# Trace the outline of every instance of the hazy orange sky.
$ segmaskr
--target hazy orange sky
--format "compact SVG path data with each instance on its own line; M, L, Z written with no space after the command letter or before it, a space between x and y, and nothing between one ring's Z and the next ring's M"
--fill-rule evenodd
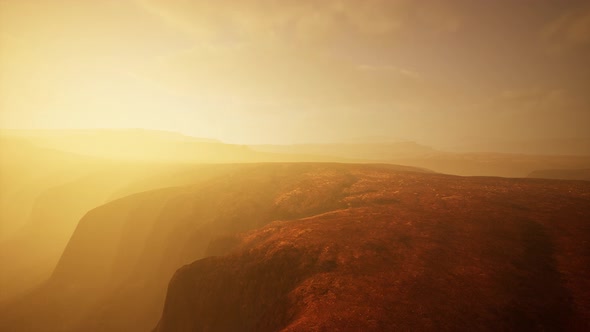
M236 143L282 143L335 141L370 136L410 139L432 144L458 144L468 139L517 139L590 137L590 1L503 1L269 0L199 1L177 0L0 0L0 127L7 128L146 128L169 130Z

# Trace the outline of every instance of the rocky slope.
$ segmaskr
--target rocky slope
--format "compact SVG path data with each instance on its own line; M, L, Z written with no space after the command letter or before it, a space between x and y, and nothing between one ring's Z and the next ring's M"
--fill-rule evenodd
M230 253L197 261L178 270L171 281L162 318L155 332L207 331L374 331L413 330L444 331L501 330L524 331L589 330L590 317L590 187L588 183L488 178L468 178L423 174L397 174L389 172L364 170L345 191L341 201L346 203L346 207L309 218L278 222L234 238L235 247Z
M198 183L137 193L93 209L81 220L50 280L38 289L0 308L0 331L150 331L203 331L416 330L517 329L584 328L590 313L590 259L589 254L590 184L585 182L526 179L468 178L436 174L386 165L319 164L234 164Z

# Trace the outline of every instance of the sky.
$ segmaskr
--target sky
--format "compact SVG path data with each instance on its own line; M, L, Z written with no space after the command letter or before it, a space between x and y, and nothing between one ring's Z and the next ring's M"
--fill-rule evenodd
M545 0L450 0L446 1L384 0L214 0L0 0L0 128L139 128L167 130L239 144L279 144L348 141L365 137L412 140L431 145L457 145L469 140L524 140L590 137L590 1Z

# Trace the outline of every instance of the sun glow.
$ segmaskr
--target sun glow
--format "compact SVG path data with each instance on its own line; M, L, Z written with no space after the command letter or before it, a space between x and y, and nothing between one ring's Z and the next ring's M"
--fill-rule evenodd
M587 136L588 100L579 84L583 70L578 70L590 36L585 7L575 14L563 9L565 19L548 19L544 7L533 13L519 6L502 26L493 20L505 10L490 3L479 8L466 8L458 3L423 6L409 1L299 1L282 4L255 0L231 4L224 2L141 0L74 1L70 0L40 1L5 0L0 2L0 95L1 101L0 124L1 128L143 128L169 130L236 143L332 142L367 136L393 137L449 146L464 144L465 137L493 140L503 139L512 140ZM513 50L501 56L493 56L499 48ZM487 14L478 16L467 12L478 9ZM517 29L523 23L531 29Z

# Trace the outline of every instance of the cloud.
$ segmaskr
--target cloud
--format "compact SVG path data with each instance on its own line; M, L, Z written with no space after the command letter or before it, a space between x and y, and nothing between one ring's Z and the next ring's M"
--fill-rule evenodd
M574 20L570 24L567 31L567 38L569 42L581 45L585 45L590 44L590 6L585 12L580 15Z
M555 19L542 28L541 37L546 47L546 51L551 54L559 54L568 51L576 50L590 45L590 6L568 11Z
M441 5L436 2L421 5L409 0L322 0L255 0L233 1L225 0L203 1L136 0L140 6L152 13L157 15L185 32L192 34L202 41L218 40L224 38L233 39L240 42L265 41L287 41L291 43L321 43L338 41L343 39L365 41L379 37L378 42L395 42L395 36L409 24L420 24L429 30L451 32L456 31L460 26L460 19L454 6Z
M402 68L392 65L379 65L363 64L358 66L359 71L360 70L372 72L386 72L406 76L409 78L417 80L421 78L421 75L415 71L410 70Z
M458 95L451 87L385 61L366 61L353 53L361 50L376 54L375 50L393 49L404 29L418 25L433 33L451 33L460 28L460 19L453 6L444 6L433 2L425 6L409 0L295 0L193 1L137 0L142 7L187 34L194 36L195 49L165 59L146 71L152 77L184 93L211 100L247 104L282 105L302 109L344 107L362 109L400 106L425 109L432 103L437 103L437 107L451 103Z
M461 27L463 23L460 11L460 7L444 2L436 1L428 3L428 5L420 7L416 12L417 19L432 32L439 34L444 33L453 33L458 31Z
M530 128L531 133L535 131L534 119L542 119L548 128L553 120L576 118L572 110L578 110L582 103L571 88L570 77L555 77L553 69L543 62L549 58L538 57L538 34L547 17L556 18L543 29L543 44L574 51L585 45L585 14L565 8L549 12L547 3L532 9L509 1L502 3L460 1L314 0L175 1L161 0L138 0L143 8L192 38L195 46L189 51L165 58L145 70L145 75L186 96L202 100L213 109L236 109L245 114L254 111L270 113L321 117L321 126L351 118L355 123L363 119L379 128L389 128L382 119L390 119L399 129L410 123L412 128L419 131L422 124L431 129L446 121L455 123L453 131L468 130L477 131L483 121L496 130L503 130L506 123L512 123L516 137L518 127ZM534 85L538 80L556 86L521 90L517 87ZM544 72L535 77L526 71L536 66ZM567 112L570 118L561 116L559 112ZM519 117L518 121L510 122L513 115Z
M529 87L527 88L508 90L504 90L490 100L490 102L485 106L495 113L513 114L526 114L530 116L549 115L556 116L567 113L575 113L585 110L584 101L566 89L561 87Z
M263 109L310 111L344 109L368 112L401 107L418 110L438 110L459 103L460 93L440 82L435 82L413 71L389 65L360 64L352 60L336 56L328 52L320 52L312 48L263 46L259 45L241 45L223 48L199 46L190 51L162 59L141 72L150 78L186 95L224 107L242 107Z

